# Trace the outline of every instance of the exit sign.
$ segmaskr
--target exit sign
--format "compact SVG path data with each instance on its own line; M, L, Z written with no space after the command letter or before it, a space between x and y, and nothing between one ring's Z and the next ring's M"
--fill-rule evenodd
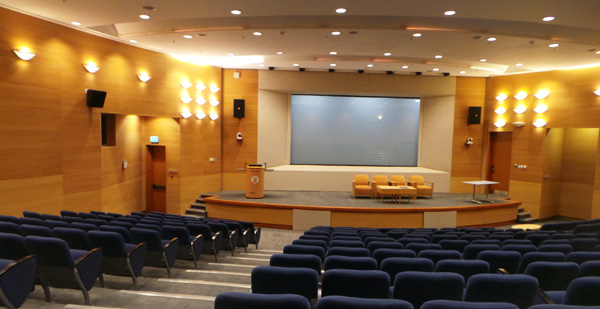
M150 142L155 144L158 143L159 143L159 136L151 136L150 138Z

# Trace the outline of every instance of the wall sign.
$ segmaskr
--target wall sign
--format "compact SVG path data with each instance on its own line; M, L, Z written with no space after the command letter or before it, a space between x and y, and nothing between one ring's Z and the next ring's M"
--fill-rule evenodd
M159 136L151 136L150 139L150 143L156 144L159 143Z

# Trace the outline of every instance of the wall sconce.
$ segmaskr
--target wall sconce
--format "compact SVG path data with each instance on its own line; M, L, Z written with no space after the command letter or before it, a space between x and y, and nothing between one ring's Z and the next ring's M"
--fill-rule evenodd
M219 118L219 115L214 112L212 112L209 114L209 118L212 120L215 120Z
M220 102L213 97L214 98L211 98L209 102L211 104L209 105L215 106L219 104Z
M548 109L547 105L542 103L543 104L540 104L535 108L534 109L535 112L539 114L546 112Z
M13 51L17 57L23 60L28 61L32 59L37 55L33 53L27 48L23 47L23 48L17 50L13 50Z
M600 96L600 88L599 88L594 91L593 92L598 96Z
M192 114L191 112L188 111L190 110L184 109L181 114L183 118L187 119L188 118L193 115Z
M518 114L523 114L527 109L527 107L523 104L519 104L513 111Z
M541 119L537 119L534 123L533 121L533 125L538 128L543 127L548 123L545 120Z
M515 95L514 98L518 100L524 100L528 95L525 91L521 91Z
M495 97L497 101L502 101L506 100L507 96L505 93L501 93L501 94Z
M534 95L536 98L541 100L544 99L550 94L548 90L547 89L543 89L539 91Z
M192 84L185 78L183 79L182 80L180 84L182 87L186 89L192 86Z
M527 123L525 122L512 122L512 125L516 127L522 127Z
M194 115L200 120L204 119L206 117L206 113L205 115L202 111L200 111Z
M506 122L504 119L501 118L499 119L495 122L494 123L495 126L499 128L505 126Z
M217 85L211 84L209 88L212 93L215 93L219 91L221 89L216 86Z
M195 86L198 91L204 91L202 90L206 89L206 87L200 80Z
M198 105L202 105L206 103L207 101L207 100L200 96L195 99L197 100L195 100Z
M503 106L499 106L501 107L498 107L495 111L496 114L503 114L508 110Z
M86 70L90 73L95 73L100 69L93 61L89 61L89 62L83 65Z
M192 99L189 95L185 94L180 97L181 101L186 104L192 101Z
M151 77L147 75L147 73L145 72L143 72L137 75L137 76L139 80L145 83L151 79Z

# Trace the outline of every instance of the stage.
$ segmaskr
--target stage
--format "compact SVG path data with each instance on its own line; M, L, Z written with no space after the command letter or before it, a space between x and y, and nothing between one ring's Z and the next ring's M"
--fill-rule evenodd
M250 221L260 226L302 230L317 225L368 227L409 227L413 228L436 227L498 226L512 224L516 219L520 202L505 200L503 196L489 195L490 203L478 205L467 201L472 198L472 194L434 193L432 199L419 197L414 204L403 198L402 203L387 201L382 202L367 198L354 199L350 191L279 191L267 190L263 199L247 199L244 191L223 191L211 193L213 197L205 198L208 216L216 218ZM476 198L484 198L479 193Z

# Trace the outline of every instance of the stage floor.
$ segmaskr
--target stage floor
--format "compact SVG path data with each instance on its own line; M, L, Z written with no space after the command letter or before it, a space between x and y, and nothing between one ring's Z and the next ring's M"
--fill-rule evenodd
M439 207L475 206L479 204L467 201L472 199L472 194L452 193L434 193L433 198L421 197L417 198L413 205L407 198L403 199L401 204L387 200L380 202L375 199L363 198L361 197L354 199L351 192L327 191L265 191L263 199L253 199L245 198L245 191L221 191L208 194L219 196L212 198L216 200L224 200L251 203L279 204L313 206L352 207L387 208ZM508 203L511 201L506 201L504 196L490 194L488 198L496 204ZM485 194L476 194L476 199L481 199L485 198Z

